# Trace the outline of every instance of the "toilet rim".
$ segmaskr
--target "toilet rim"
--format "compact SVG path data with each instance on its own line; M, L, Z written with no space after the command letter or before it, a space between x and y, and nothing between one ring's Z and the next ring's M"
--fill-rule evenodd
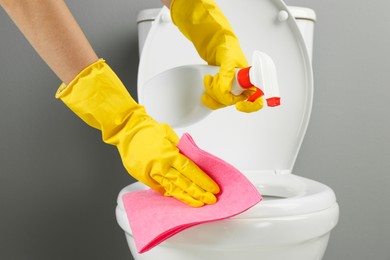
M328 186L322 183L290 173L281 173L257 171L245 171L245 176L252 182L262 195L264 199L260 203L243 213L234 217L238 219L258 218L283 217L309 214L325 210L332 207L337 203L334 191Z
M263 180L271 180L266 183L254 183L257 188L261 184L266 199L250 209L236 216L223 220L197 225L177 234L159 246L163 248L193 248L197 250L209 249L213 250L217 248L222 249L264 247L279 245L295 244L325 236L338 224L339 208L332 190L324 184L289 173L285 174L250 172L248 175L250 180L258 181ZM116 208L116 218L119 225L125 233L128 241L133 241L133 235L121 197L125 193L149 188L145 185L137 181L122 189L118 197L118 204ZM272 200L266 200L270 193L273 197L275 194L286 197ZM221 232L225 232L224 239L221 239ZM279 192L271 188L280 187Z
M261 218L284 217L309 214L325 210L332 207L337 203L335 194L331 188L326 185L319 182L289 173L285 173L279 174L271 172L249 171L244 174L255 186L263 197L263 201L246 211L232 218L233 219L246 219ZM125 193L148 189L150 188L138 181L123 188L118 195L117 203L117 207L125 212L122 197Z

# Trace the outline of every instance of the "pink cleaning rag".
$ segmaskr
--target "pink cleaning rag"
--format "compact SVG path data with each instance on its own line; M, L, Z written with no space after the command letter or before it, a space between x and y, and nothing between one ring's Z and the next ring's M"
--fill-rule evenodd
M217 182L221 190L217 196L218 202L212 205L208 205L198 208L194 208L183 203L171 197L165 197L158 193L150 189L126 193L122 197L137 249L139 253L143 253L151 249L175 234L195 225L225 219L234 216L247 210L262 200L261 196L257 190L253 185L245 176L232 166L224 161L198 148L189 134L184 134L177 145L181 152L193 161L212 178Z

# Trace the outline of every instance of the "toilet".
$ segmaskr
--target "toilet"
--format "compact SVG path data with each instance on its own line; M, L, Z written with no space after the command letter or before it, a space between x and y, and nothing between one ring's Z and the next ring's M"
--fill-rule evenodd
M121 197L125 193L149 188L139 182L129 185L121 190L118 196L116 211L117 222L124 231L127 242L134 259L144 260L159 259L182 260L216 259L233 260L239 259L284 260L318 260L323 258L332 229L338 224L339 208L333 190L324 184L302 177L292 170L305 134L310 116L313 94L313 84L311 60L314 23L316 18L313 10L307 8L287 6L280 0L255 0L229 1L215 0L227 17L240 41L241 46L249 61L253 51L258 50L268 54L273 60L276 67L281 97L281 106L275 108L265 107L260 112L245 114L237 111L233 106L213 111L205 109L199 100L204 89L189 82L180 90L170 88L164 81L155 83L152 78L169 69L190 64L206 64L198 56L193 46L173 25L168 8L145 10L138 16L140 48L140 60L138 76L138 100L155 119L170 124L179 136L184 133L189 132L199 147L225 160L241 171L255 186L265 199L245 212L229 219L203 224L186 229L143 254L137 252L131 230ZM183 123L171 114L177 111L185 111L190 119ZM191 117L198 110L208 111L200 117Z

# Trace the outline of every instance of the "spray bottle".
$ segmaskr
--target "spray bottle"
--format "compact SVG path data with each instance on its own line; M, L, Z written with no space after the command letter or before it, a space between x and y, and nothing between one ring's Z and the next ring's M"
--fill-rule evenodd
M183 127L199 121L208 116L212 111L204 106L201 101L204 90L203 78L207 75L214 75L219 72L220 67L207 65L201 65L191 64L172 68L162 72L154 76L146 82L141 84L142 87L138 94L139 101L147 108L148 114L152 115L155 120L167 123L173 127ZM247 88L255 86L257 90L248 100L253 101L264 94L268 106L278 106L280 102L279 92L276 71L274 63L269 56L261 52L255 51L252 58L252 66L247 68L237 69L235 79L231 91L235 95L239 95Z
M264 99L265 98L269 107L274 107L280 105L280 98L275 65L272 59L268 55L264 53L259 51L255 51L252 56L252 66L246 68L238 69L236 73L235 79L232 84L231 93L235 95L240 95L244 90L252 87L256 87L256 92L249 97L247 101L254 101L259 97L264 95Z

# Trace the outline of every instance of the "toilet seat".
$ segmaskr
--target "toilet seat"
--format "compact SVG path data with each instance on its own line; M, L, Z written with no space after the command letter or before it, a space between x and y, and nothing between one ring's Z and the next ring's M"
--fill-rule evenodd
M257 170L279 172L291 172L307 127L311 110L313 90L313 83L311 65L303 38L296 23L287 6L281 0L260 0L228 1L216 0L217 3L228 18L239 40L244 53L248 57L252 56L253 51L258 50L268 54L273 60L277 70L279 86L283 104L277 108L265 108L257 113L245 114L236 111L234 106L210 112L198 120L177 127L171 125L179 136L186 132L190 133L201 148L228 162L243 172ZM200 101L200 97L203 91L203 85L191 86L192 81L179 90L169 88L169 84L152 82L154 77L172 68L192 64L205 64L198 54L190 41L185 38L171 21L168 8L163 8L153 24L144 45L140 60L138 78L138 101L144 105L148 113L157 120L170 124L161 114L182 109L183 100L203 106ZM251 154L251 156L240 156L237 151ZM170 92L169 96L169 100L164 98L163 92ZM230 149L226 149L226 142L229 142ZM244 139L238 142L233 139ZM252 6L248 10L245 5Z
M259 191L263 197L262 202L254 206L250 209L232 218L237 219L268 218L293 216L309 214L327 209L337 204L335 195L332 189L325 185L316 181L292 174L283 174L281 175L269 172L265 173L260 173L256 171L244 173ZM122 199L122 195L126 193L150 188L140 182L136 182L127 186L121 190L117 198L118 208L124 212L120 213L126 215ZM124 216L125 223L122 225L128 224L126 216Z
M242 219L259 218L267 218L293 216L309 214L327 209L335 205L336 201L335 195L332 189L325 185L316 181L292 174L276 174L271 172L263 173L265 172L260 173L256 171L244 172L247 177L255 186L263 196L263 201L249 210L232 218Z
M229 1L215 0L227 17L239 39L242 48L247 58L255 50L263 51L272 58L276 66L283 105L277 108L265 108L257 113L245 114L235 111L234 106L210 112L205 118L192 124L174 128L178 135L189 131L200 147L228 162L244 173L267 199L261 203L261 207L256 207L234 218L254 218L292 216L316 212L329 208L336 203L335 195L331 189L325 185L292 174L292 169L306 130L312 106L313 84L311 65L302 35L287 6L281 0L259 0ZM202 94L204 88L192 90L198 86L183 86L186 90L176 91L163 83L150 85L154 77L172 68L192 64L205 64L192 45L171 22L169 10L164 7L155 20L145 42L140 61L138 79L138 94L139 102L145 105L147 112L157 119L166 106L174 106L175 98L171 98L166 104L161 91L171 91L172 96L177 95L177 100L188 100ZM244 4L252 8L243 8ZM247 136L256 137L247 140ZM200 101L200 96L194 98ZM243 141L233 139L243 138ZM270 200L272 196L278 198Z

